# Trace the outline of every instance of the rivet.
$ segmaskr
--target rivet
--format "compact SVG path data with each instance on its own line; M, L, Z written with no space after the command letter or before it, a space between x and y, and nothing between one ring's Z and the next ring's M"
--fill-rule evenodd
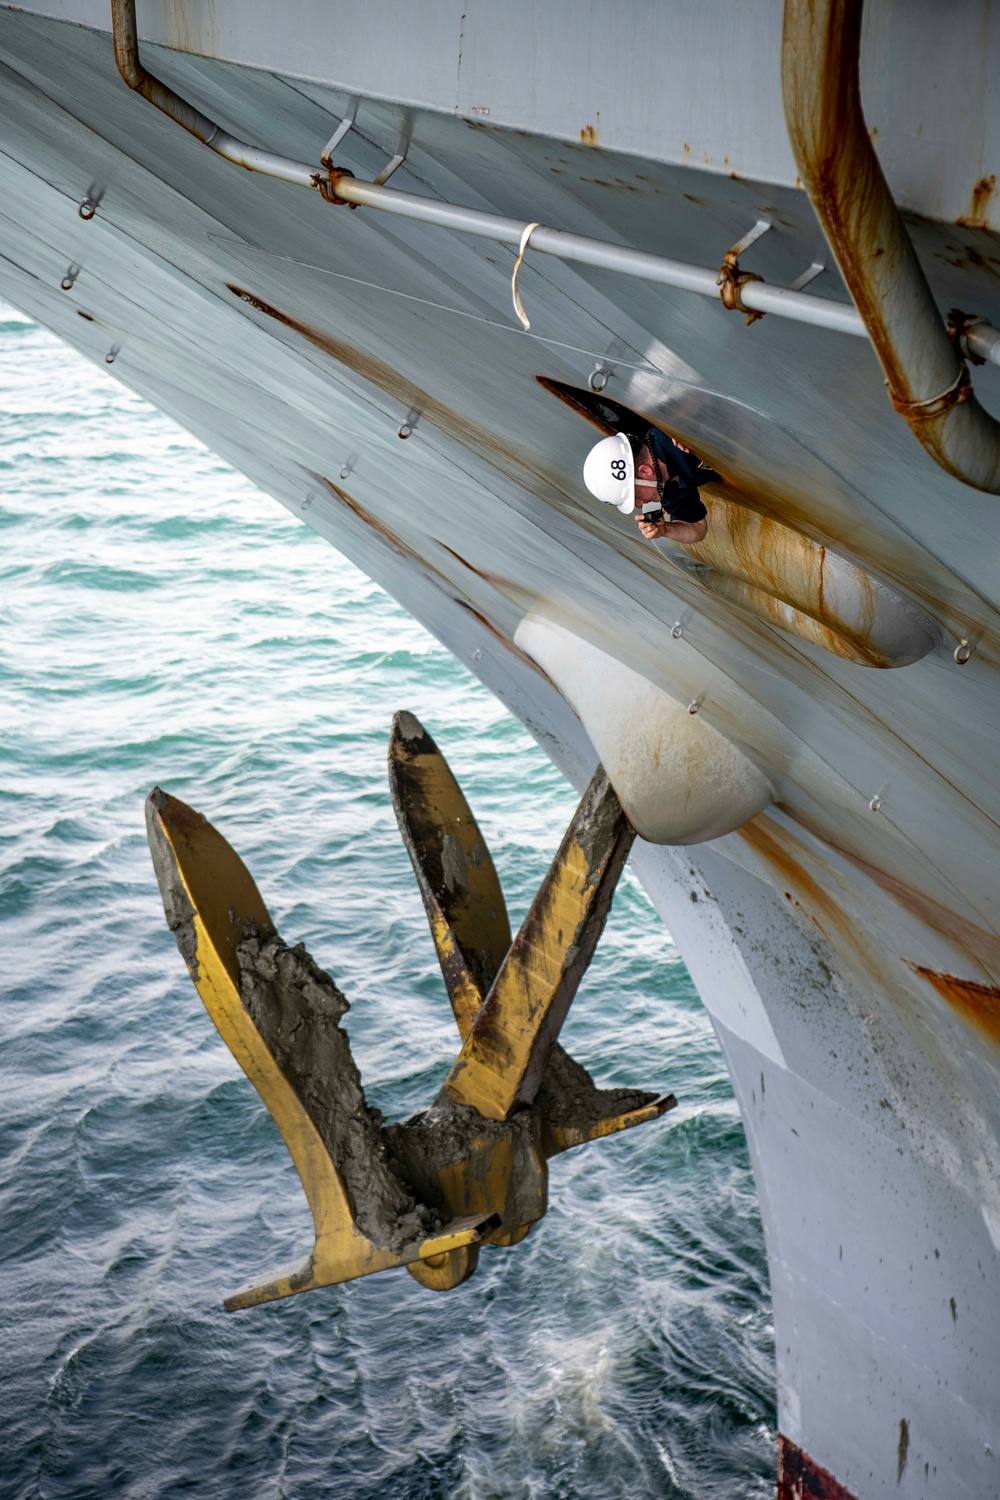
M963 665L969 661L973 653L974 647L970 644L968 640L963 638L956 647L953 654L953 658L956 664Z

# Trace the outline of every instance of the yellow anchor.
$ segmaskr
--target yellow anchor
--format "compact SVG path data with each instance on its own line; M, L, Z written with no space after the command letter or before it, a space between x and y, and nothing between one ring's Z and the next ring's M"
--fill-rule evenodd
M208 1013L269 1109L290 1151L312 1212L316 1241L306 1263L225 1299L228 1311L403 1265L426 1287L449 1290L473 1275L482 1244L515 1245L547 1210L547 1159L577 1145L658 1117L677 1103L672 1095L597 1089L587 1072L558 1046L557 1035L597 943L634 836L602 767L595 772L524 923L513 943L500 883L482 834L445 760L420 722L406 712L395 716L389 747L390 786L396 815L416 873L463 1047L431 1108L389 1127L366 1100L341 1021L349 1002L300 945L291 949L278 935L251 876L229 843L199 813L157 788L146 799L147 829L167 919Z

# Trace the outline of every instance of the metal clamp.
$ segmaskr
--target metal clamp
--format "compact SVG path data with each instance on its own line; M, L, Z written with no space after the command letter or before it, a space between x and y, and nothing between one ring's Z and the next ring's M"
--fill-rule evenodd
M760 220L727 251L722 263L717 280L722 302L727 309L744 313L747 326L763 317L764 313L747 308L742 301L741 288L751 281L763 281L763 277L756 273L740 271L739 256L772 227L770 221Z
M74 264L70 264L60 282L60 286L62 290L67 292L72 290L76 280L80 273L80 267Z
M600 361L592 371L588 379L589 388L596 394L602 393L606 388L609 380L614 372L614 366L608 366Z
M335 206L345 206L351 209L356 209L359 205L349 202L337 195L336 189L339 179L347 177L353 178L355 174L348 169L330 167L331 177L325 177L320 173L314 174L313 181L325 201Z
M404 421L400 424L397 434L399 438L403 440L407 439L411 436L417 425L421 414L418 410L412 409L408 412Z
M105 363L109 365L113 365L121 349L120 344L115 343L105 356Z
M975 314L967 314L958 308L953 308L949 311L946 322L949 338L959 355L974 365L984 365L987 360L970 348L967 337L968 333L978 325L989 326L987 320Z

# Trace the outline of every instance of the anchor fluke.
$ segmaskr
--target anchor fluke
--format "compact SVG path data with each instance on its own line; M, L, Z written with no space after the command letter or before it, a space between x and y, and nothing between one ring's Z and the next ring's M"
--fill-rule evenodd
M389 1167L379 1113L367 1106L345 1032L339 1024L349 1002L300 945L292 949L280 939L248 870L225 839L198 812L156 788L146 803L149 842L167 917L206 1009L235 1057L260 1094L282 1134L302 1182L314 1221L315 1245L305 1265L245 1289L226 1300L227 1310L241 1308L473 1246L500 1227L492 1213L468 1215L444 1224L435 1210L417 1201Z
M511 931L501 885L485 838L444 755L415 715L401 710L394 718L389 745L389 783L396 817L415 872L460 1035L465 1040L511 947ZM657 1117L676 1105L674 1096L632 1089L598 1090L588 1072L553 1040L536 1100L541 1114L541 1144L546 1157Z

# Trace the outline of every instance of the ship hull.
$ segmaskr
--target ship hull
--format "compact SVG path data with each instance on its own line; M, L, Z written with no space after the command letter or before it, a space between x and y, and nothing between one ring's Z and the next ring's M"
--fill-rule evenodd
M519 284L533 327L523 334L510 307L511 250L346 209L219 161L123 86L101 8L83 6L66 20L0 8L0 292L182 423L358 564L408 608L514 712L579 788L597 759L578 712L514 638L526 614L542 615L697 711L761 769L774 793L771 809L724 838L678 848L638 842L632 863L682 951L718 1034L746 1127L767 1239L775 1319L783 1496L982 1497L1000 1492L999 936L995 501L937 471L890 408L867 343L769 318L760 326L688 294L528 257ZM413 100L353 38L337 68L291 60L264 70L259 34L224 15L213 34L174 35L165 20L149 60L242 136L311 160L355 99L359 124L343 145L343 166L372 178L407 137L400 187L700 262L716 259L761 215L773 222L754 263L780 285L829 252L775 134L772 98L762 105L759 176L731 176L721 157L689 165L638 121L607 144L596 121L569 126L542 91L518 123L506 72L489 107L468 91L446 107L430 44L420 43ZM785 548L781 565L759 551L724 576L775 599L818 551L843 561L906 630L921 621L920 660L881 670L838 652L839 620L817 605L818 636L779 627L674 555L643 544L632 522L587 500L577 475L595 432L583 413L594 367L609 371L607 394L698 448L726 478L713 513L748 517ZM912 226L938 298L1000 320L997 236L938 217ZM483 35L469 62L478 89L492 87ZM875 626L856 623L848 644L878 657ZM773 51L775 7L762 7L762 56ZM831 269L826 296L848 300ZM975 648L963 667L953 654L962 640Z

